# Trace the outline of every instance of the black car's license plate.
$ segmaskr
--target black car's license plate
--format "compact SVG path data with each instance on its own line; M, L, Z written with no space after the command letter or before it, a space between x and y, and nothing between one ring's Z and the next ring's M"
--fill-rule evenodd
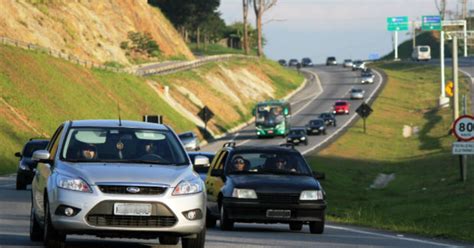
M291 216L291 210L278 210L268 209L266 212L266 217L271 218L290 218Z

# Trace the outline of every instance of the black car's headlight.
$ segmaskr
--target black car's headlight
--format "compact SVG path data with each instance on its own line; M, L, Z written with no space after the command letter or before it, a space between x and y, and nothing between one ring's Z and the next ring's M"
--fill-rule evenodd
M255 191L256 190L250 189L244 189L234 188L232 195L232 197L242 199L257 199L257 195Z
M323 191L321 190L305 190L307 191L302 191L300 195L300 200L319 200L323 200Z

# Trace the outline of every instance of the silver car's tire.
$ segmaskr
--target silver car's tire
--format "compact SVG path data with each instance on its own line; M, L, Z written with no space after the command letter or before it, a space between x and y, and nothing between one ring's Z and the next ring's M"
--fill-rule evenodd
M182 248L204 248L205 246L206 228L203 228L201 232L197 234L197 237L195 238L182 238Z
M35 212L33 206L33 202L31 207L30 214L30 223L29 232L30 240L33 241L42 241L43 239L43 230L40 225L36 218Z
M45 209L44 222L44 233L43 239L45 247L50 248L65 248L66 246L65 242L66 240L66 235L60 233L56 230L52 224L50 210L49 204L46 199Z

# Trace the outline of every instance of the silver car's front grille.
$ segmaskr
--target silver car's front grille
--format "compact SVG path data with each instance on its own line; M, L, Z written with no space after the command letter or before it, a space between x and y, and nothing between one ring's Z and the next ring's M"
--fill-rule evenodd
M159 195L165 193L167 189L166 187L156 187L134 186L125 186L119 185L121 186L109 185L99 185L99 189L104 193L111 194L125 194L146 195ZM132 187L134 191L130 190Z
M120 227L170 227L176 224L177 220L175 216L119 216L111 215L96 214L87 216L87 221L90 225L97 226Z

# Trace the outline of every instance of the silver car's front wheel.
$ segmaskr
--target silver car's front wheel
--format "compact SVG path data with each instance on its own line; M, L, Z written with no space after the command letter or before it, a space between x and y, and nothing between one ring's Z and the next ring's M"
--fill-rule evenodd
M42 241L43 239L43 230L40 225L36 218L35 211L34 212L33 202L31 207L30 214L30 233L29 231L31 241Z
M46 199L45 209L44 222L44 236L43 238L45 247L50 248L64 248L65 246L66 235L60 233L56 230L52 224L49 204Z

